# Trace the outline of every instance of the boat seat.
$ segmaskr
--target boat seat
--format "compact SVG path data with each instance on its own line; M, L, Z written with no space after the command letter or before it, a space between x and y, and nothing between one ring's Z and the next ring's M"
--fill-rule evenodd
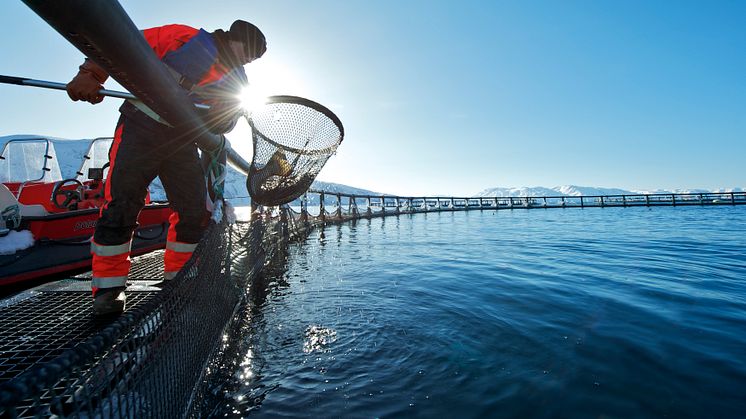
M43 205L35 204L28 205L19 203L15 196L4 184L0 184L0 212L4 211L7 208L14 205L18 205L19 211L21 217L38 216L44 216L50 214Z

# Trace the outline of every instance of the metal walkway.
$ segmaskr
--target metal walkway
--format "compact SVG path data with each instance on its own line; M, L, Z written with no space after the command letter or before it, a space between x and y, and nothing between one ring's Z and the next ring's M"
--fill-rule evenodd
M71 348L93 336L112 321L95 318L92 313L92 302L90 286L90 272L89 272L27 290L0 302L0 384L7 382L35 365L49 361ZM132 310L150 300L161 289L153 285L161 281L163 269L162 251L156 251L133 259L130 284L127 289L127 310Z

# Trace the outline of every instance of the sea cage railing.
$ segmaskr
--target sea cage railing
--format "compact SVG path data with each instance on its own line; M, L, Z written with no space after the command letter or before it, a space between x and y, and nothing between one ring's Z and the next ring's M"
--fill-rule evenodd
M301 200L301 205L291 207L297 210L303 219L318 218L323 220L373 217L393 214L482 209L559 208L610 207L701 205L739 205L746 204L746 192L669 193L585 196L504 197L408 197L384 195L363 195L309 190Z

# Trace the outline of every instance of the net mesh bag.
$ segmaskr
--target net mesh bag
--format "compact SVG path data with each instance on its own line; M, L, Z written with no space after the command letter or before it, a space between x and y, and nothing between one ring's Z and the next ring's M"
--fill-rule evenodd
M252 112L249 121L252 131L254 147L254 154L247 182L247 188L252 198L256 203L267 206L286 204L296 199L308 189L328 159L336 150L343 139L344 133L342 124L338 117L322 105L304 98L289 96L274 96L269 98L263 107Z

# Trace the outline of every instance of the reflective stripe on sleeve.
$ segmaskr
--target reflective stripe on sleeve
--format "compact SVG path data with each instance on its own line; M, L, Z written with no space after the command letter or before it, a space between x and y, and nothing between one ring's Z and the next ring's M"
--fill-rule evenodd
M98 256L104 256L104 257L121 255L122 254L126 254L130 252L131 245L131 241L118 245L104 245L98 244L92 241L91 244L91 253L92 253Z
M196 248L198 244L196 243L187 243L167 241L166 245L166 249L181 253L192 253Z
M93 277L91 282L92 286L100 289L103 288L124 287L126 284L127 276L119 276L115 277Z

